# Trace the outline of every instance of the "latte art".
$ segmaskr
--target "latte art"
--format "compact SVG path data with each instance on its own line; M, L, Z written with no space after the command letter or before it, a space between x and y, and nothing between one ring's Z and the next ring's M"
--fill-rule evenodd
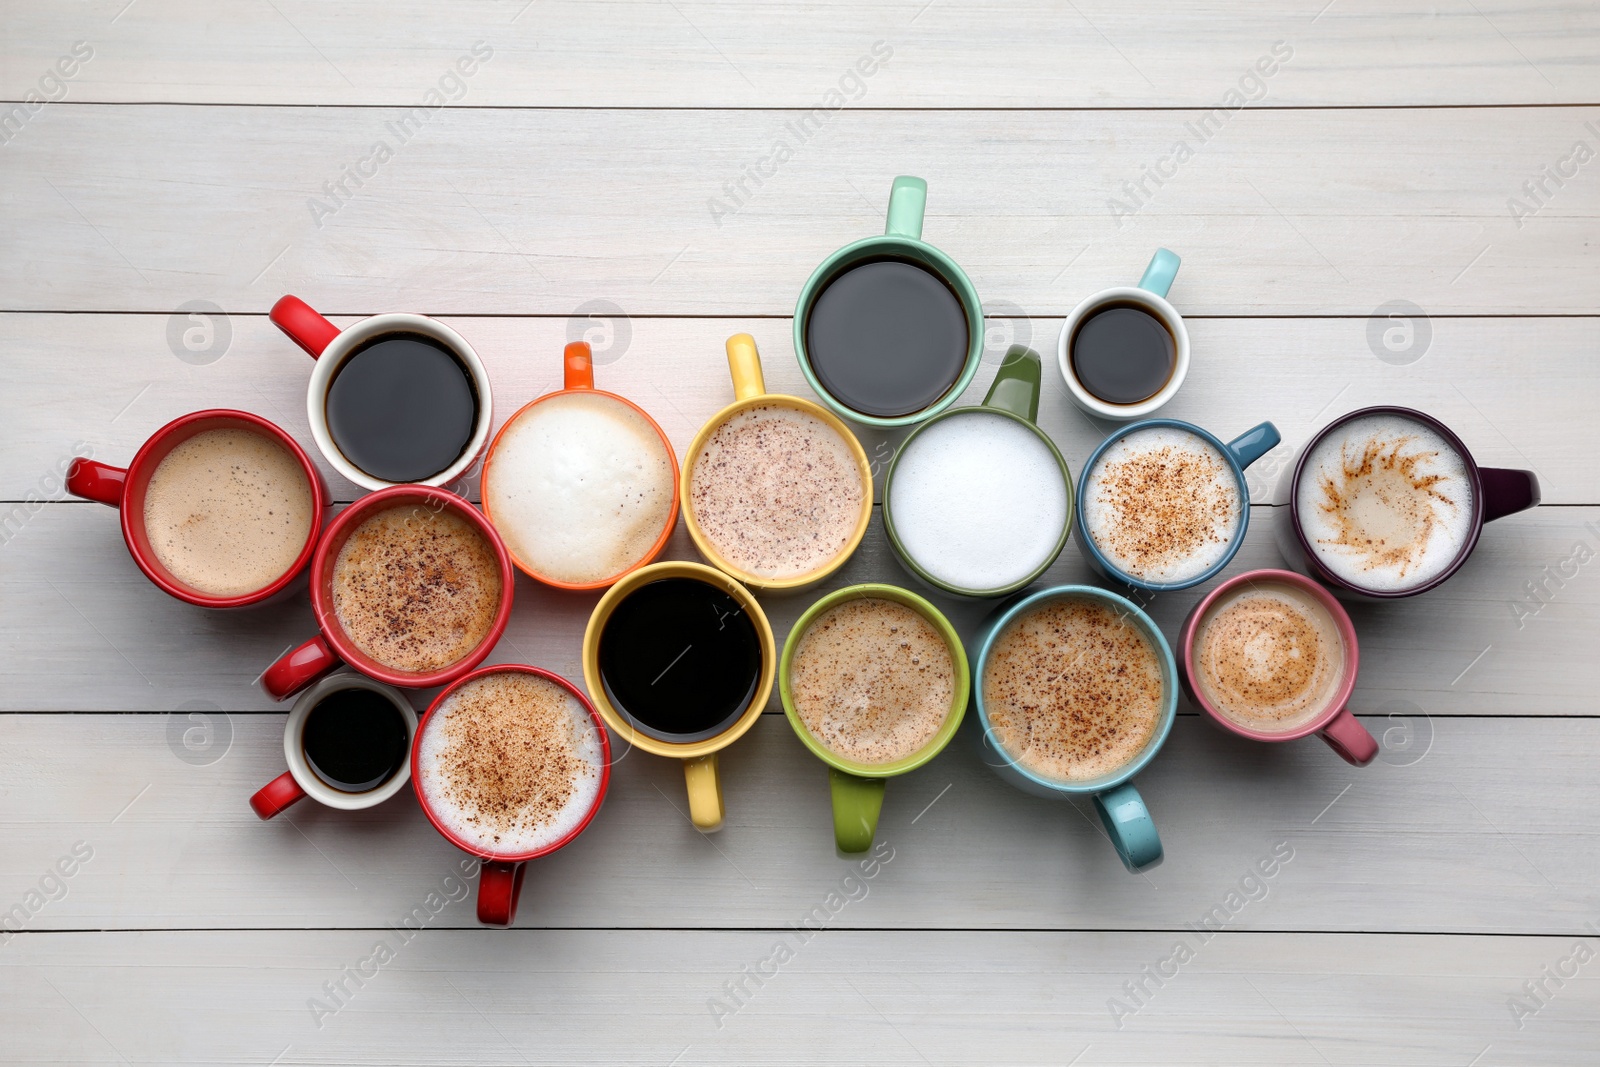
M1314 596L1291 584L1274 582L1246 584L1212 604L1198 626L1194 649L1196 685L1206 702L1230 720L1247 729L1268 732L1289 731L1306 724L1325 711L1343 683L1345 668L1344 646L1331 613Z

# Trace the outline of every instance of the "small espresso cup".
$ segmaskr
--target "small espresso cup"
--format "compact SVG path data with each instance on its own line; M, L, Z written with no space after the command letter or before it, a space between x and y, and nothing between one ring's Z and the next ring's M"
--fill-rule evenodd
M1541 489L1537 474L1528 470L1480 467L1459 437L1437 418L1416 410L1393 406L1374 406L1353 411L1334 420L1304 444L1279 479L1280 494L1287 489L1288 506L1278 510L1276 537L1280 550L1290 567L1328 586L1339 597L1361 600L1385 600L1412 596L1435 589L1460 570L1474 550L1486 523L1535 507L1541 502ZM1439 449L1457 453L1472 497L1468 512L1459 522L1460 534L1447 564L1422 581L1390 586L1365 585L1348 575L1340 575L1314 546L1315 537L1306 530L1307 515L1301 495L1317 488L1307 464L1322 443L1341 434L1353 422L1364 419L1385 420L1409 425L1436 436Z
M512 605L515 573L510 557L493 526L466 500L446 490L426 485L393 486L367 495L345 509L330 524L316 547L310 570L310 597L320 633L284 654L265 670L260 680L261 688L276 701L285 699L342 664L394 687L421 689L448 684L470 671L487 657L507 627ZM484 637L464 656L443 668L413 672L395 669L365 654L348 635L338 617L334 601L333 582L335 566L346 541L365 520L383 511L405 508L422 521L447 513L457 517L482 536L495 557L500 585L498 608Z
M651 562L662 552L675 526L679 508L677 459L664 430L640 407L620 395L595 389L591 346L581 341L567 344L564 353L564 388L540 397L523 406L502 426L490 447L483 465L481 484L484 513L501 533L517 568L534 579L557 588L579 591L605 588L630 571ZM496 457L506 457L505 443L524 423L572 397L589 398L610 408L613 418L641 421L653 434L665 463L666 487L664 515L659 534L646 552L613 572L595 579L573 580L547 574L517 553L518 531L509 529L506 513L496 518L496 502L503 498L500 494L533 493L541 487L517 483L525 479L525 472L504 473L496 467ZM588 468L582 441L567 444L569 463L564 465L573 480L580 480L597 468ZM553 471L548 474L552 481L566 473ZM607 503L614 510L617 504L613 499Z
M648 753L683 761L691 822L703 833L721 829L725 812L718 768L718 753L742 737L760 717L770 695L777 668L776 643L764 612L749 591L728 575L701 563L661 562L632 571L608 589L594 609L583 637L582 658L585 685L605 722L621 741ZM601 662L624 662L638 668L643 685L655 691L670 672L686 702L719 686L738 688L745 683L726 671L724 677L709 676L717 646L711 645L737 615L746 617L752 629L746 650L758 659L745 693L742 711L731 711L727 719L708 728L677 733L643 721L627 707L624 695L615 691ZM653 597L655 583L690 580L707 588L701 599L717 603L688 605L675 621L643 633L631 628L643 614L630 621L627 633L607 632L617 611L636 597ZM704 644L698 656L688 657L698 640Z
M1108 580L1145 592L1166 592L1189 588L1208 581L1228 565L1244 541L1250 517L1250 491L1243 471L1280 442L1280 434L1272 422L1262 422L1226 444L1207 431L1191 423L1169 419L1150 419L1120 428L1099 445L1081 468L1076 501L1076 519L1078 540L1086 560L1095 572ZM1238 527L1230 542L1215 560L1201 572L1177 581L1163 582L1144 579L1128 573L1110 560L1091 535L1085 510L1086 501L1101 457L1117 442L1137 432L1160 428L1193 435L1210 446L1227 463L1237 490L1240 515Z
M1130 600L1095 586L1064 585L1039 591L998 612L974 637L977 653L973 665L973 694L980 727L979 745L982 758L1000 777L1029 794L1059 800L1079 795L1091 795L1105 832L1126 868L1137 873L1159 864L1164 854L1159 835L1146 804L1131 780L1153 759L1168 738L1175 716L1179 683L1171 649L1153 621ZM1136 629L1156 655L1161 688L1158 722L1141 750L1122 766L1098 778L1071 781L1047 777L1021 765L1017 757L1008 752L993 722L984 682L996 641L1014 621L1036 609L1064 601L1091 602L1110 609L1125 624Z
M866 852L872 844L880 814L887 780L921 767L937 756L957 733L970 695L970 673L963 643L947 618L927 600L903 588L881 584L861 584L838 590L818 600L799 618L790 632L784 646L779 670L780 695L788 720L804 745L828 766L836 847L841 854ZM882 599L908 608L930 624L944 641L952 666L952 698L939 729L919 749L890 763L864 763L838 754L812 733L797 706L792 682L796 656L807 631L823 615L842 604L865 599Z
M354 673L341 673L324 678L302 693L287 717L284 738L284 753L288 769L249 798L251 807L261 819L266 821L307 796L327 806L345 810L359 810L377 805L398 793L410 779L410 762L406 755L417 727L417 716L402 693L384 684ZM380 783L356 792L335 787L319 776L307 754L304 735L307 719L318 706L334 694L354 690L371 692L391 704L404 724L405 742L393 772Z
M459 455L444 468L425 477L405 479L403 484L450 485L467 473L486 447L492 422L490 379L481 359L461 335L438 320L422 315L394 313L367 317L341 330L297 297L288 294L278 300L269 314L272 322L316 361L308 386L307 415L312 434L320 451L337 472L368 491L403 483L380 478L358 467L338 446L329 425L328 400L333 383L349 358L372 342L401 335L419 335L447 350L469 377L476 412L469 438Z
M408 763L414 792L427 819L448 842L481 860L476 915L484 925L507 927L514 922L528 862L558 851L576 839L591 823L607 792L612 761L610 739L592 704L580 690L558 674L536 667L514 664L502 664L479 669L458 679L435 698L418 724ZM503 674L519 674L537 677L570 693L592 721L599 739L599 784L592 801L582 815L565 834L537 849L519 852L494 852L462 837L438 811L423 778L422 753L430 725L450 697L466 685L481 678Z
M1161 247L1155 253L1136 287L1121 286L1102 290L1082 300L1067 317L1058 340L1058 366L1073 400L1078 406L1092 415L1113 420L1128 420L1148 417L1167 403L1180 389L1186 376L1190 360L1190 343L1183 319L1166 298L1180 265L1180 257ZM1174 346L1174 360L1168 380L1152 395L1133 403L1116 403L1101 398L1089 390L1074 369L1074 347L1084 322L1096 313L1113 305L1130 306L1151 315L1170 336Z
M1243 737L1266 742L1290 741L1316 733L1341 757L1355 766L1367 766L1378 754L1378 743L1347 707L1357 679L1359 654L1354 626L1346 611L1328 591L1302 575L1286 570L1262 569L1236 575L1207 594L1188 614L1178 638L1180 680L1186 695L1216 726ZM1210 610L1243 589L1270 589L1274 584L1300 591L1323 608L1336 631L1343 667L1338 681L1319 710L1293 717L1293 725L1280 729L1265 729L1242 724L1207 698L1200 682L1200 643ZM1287 649L1251 649L1252 653L1281 656L1295 654Z
M983 356L984 331L983 314L978 294L968 276L947 254L921 239L928 186L923 179L901 175L892 182L885 233L853 242L835 251L814 270L800 293L793 321L793 346L806 379L828 407L841 416L858 423L884 428L913 425L948 408L970 383ZM807 344L812 312L828 287L847 272L866 263L887 260L906 262L931 273L956 297L966 322L967 353L955 377L935 396L916 411L898 415L875 415L857 410L829 390L815 369ZM936 389L942 382L932 382L929 391Z
M743 333L730 336L725 345L736 400L716 413L697 433L687 449L679 482L680 508L693 543L703 558L744 585L763 592L789 592L812 587L843 566L859 546L873 514L872 470L864 449L845 423L818 404L798 397L767 392L755 341L751 335ZM789 410L832 429L851 456L861 495L853 526L838 550L820 564L802 573L777 576L762 574L730 561L706 533L695 494L696 467L709 442L726 424L753 409L775 409Z
M289 594L311 559L331 503L323 477L301 447L286 431L256 415L238 410L211 409L185 415L160 428L140 448L126 469L83 458L74 460L67 473L66 488L72 494L118 509L123 537L133 561L152 582L168 594L193 605L210 608L235 608L253 606ZM281 574L259 588L237 595L211 595L177 578L159 559L146 528L146 497L152 476L171 451L198 435L215 430L241 430L281 445L296 462L310 494L310 527L304 544L292 564Z
M1070 470L1055 443L1036 425L1041 384L1041 360L1037 353L1021 345L1010 348L982 405L954 408L930 419L910 434L897 452L886 474L883 497L883 520L888 539L899 561L911 574L935 590L955 595L979 598L1003 597L1026 587L1041 576L1057 559L1068 539L1072 526L1073 488ZM949 570L930 563L907 545L908 540L945 546L969 537L975 539L987 536L986 532L949 527L941 531L929 530L916 534L906 526L904 513L898 522L894 509L898 499L904 507L906 498L896 496L897 474L921 480L927 475L910 471L920 443L928 442L955 427L958 419L1002 417L1028 430L1042 447L1035 448L1040 456L1050 456L1059 472L1062 510L1058 530L1042 529L1037 540L1046 545L1053 535L1054 544L1024 575L1005 575L1001 584L984 586L965 584L952 580ZM1019 521L1016 501L1004 506L996 501L995 506L1011 510L1003 518L1013 529ZM1004 549L992 544L971 547L991 557ZM991 479L970 489L980 494L996 482ZM960 507L974 507L974 497L957 501ZM961 495L953 485L948 492ZM898 484L905 490L904 476ZM944 577L935 571L945 569Z

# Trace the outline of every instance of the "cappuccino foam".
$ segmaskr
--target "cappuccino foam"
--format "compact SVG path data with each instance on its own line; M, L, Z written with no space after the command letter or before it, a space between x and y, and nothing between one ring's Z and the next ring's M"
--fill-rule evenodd
M498 856L528 855L553 845L579 827L598 801L604 770L604 751L598 728L582 703L564 688L544 678L520 672L508 671L479 677L461 686L425 720L418 744L416 784L429 810L452 834L476 850Z
M599 582L625 572L644 560L660 537L672 510L675 490L673 458L655 428L633 408L609 396L586 390L553 395L520 414L500 434L482 486L484 504L511 553L539 575L575 585Z
M1196 628L1193 650L1197 689L1211 706L1240 726L1263 732L1289 731L1304 725L1325 711L1343 683L1346 659L1339 629L1327 607L1303 589L1284 582L1263 581L1239 587L1210 606Z
M864 764L890 764L915 754L932 742L952 710L955 670L949 647L937 627L907 605L881 598L864 598L840 603L814 619L801 638L791 663L790 686L794 708L812 736L840 758Z
M1140 756L1161 724L1165 693L1160 656L1140 627L1098 600L1070 598L1046 603L1014 619L991 645L982 678L984 705L994 741L1025 770L1044 778L1071 784L1110 776Z
M1443 573L1457 558L1473 530L1473 491L1466 460L1430 426L1398 414L1381 413L1352 420L1321 440L1305 458L1298 483L1296 506L1301 530L1322 563L1333 575L1358 587L1380 591L1398 591L1425 584Z
M203 594L220 597L244 595L270 586L294 565L306 545L314 520L312 487L297 457L279 442L249 430L226 428L203 431L175 446L154 469L145 492L143 520L150 546L160 564L179 582Z
M798 577L826 566L846 550L860 520L870 486L865 486L853 451L839 430L811 413L779 404L761 404L741 410L715 428L701 447L689 475L688 504L704 538L730 566L765 579L780 580Z
M1189 431L1169 426L1154 426L1132 432L1107 447L1085 479L1082 517L1085 530L1108 561L1125 574L1153 583L1176 583L1196 578L1223 560L1239 532L1244 502L1230 463L1212 443Z
M919 432L897 459L888 500L897 539L907 555L932 577L949 585L972 590L1000 589L1022 581L1052 558L1068 518L1068 488L1053 451L1030 429L1005 416L973 410L942 419Z

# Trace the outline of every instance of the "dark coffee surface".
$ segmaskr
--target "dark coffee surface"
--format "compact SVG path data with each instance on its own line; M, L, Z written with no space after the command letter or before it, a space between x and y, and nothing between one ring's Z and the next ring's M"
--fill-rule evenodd
M331 691L308 714L302 730L302 744L308 764L323 784L345 792L360 793L376 788L397 774L408 757L409 741L406 721L398 709L383 695L361 687Z
M1088 392L1108 404L1136 404L1148 399L1160 391L1170 379L1176 363L1176 346L1173 336L1155 316L1135 305L1112 303L1094 312L1080 323L1071 341L1070 355L1073 372Z
M462 454L474 434L479 402L468 370L448 348L421 334L399 333L378 337L362 345L338 367L325 401L329 430L340 452L361 471L384 481L403 483L422 481L448 469Z

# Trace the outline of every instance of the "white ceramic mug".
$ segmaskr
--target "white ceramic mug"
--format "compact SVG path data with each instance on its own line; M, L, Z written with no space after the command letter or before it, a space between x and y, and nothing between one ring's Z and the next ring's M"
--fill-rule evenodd
M1067 317L1058 340L1058 366L1074 402L1092 415L1111 420L1124 421L1148 417L1176 395L1186 376L1190 360L1190 344L1183 318L1165 298L1182 261L1174 252L1159 247L1136 287L1113 287L1098 292L1081 301ZM1169 380L1157 393L1138 403L1118 404L1105 401L1091 394L1078 379L1072 367L1071 346L1080 324L1092 314L1112 303L1136 305L1158 319L1172 336L1175 346L1175 361Z

